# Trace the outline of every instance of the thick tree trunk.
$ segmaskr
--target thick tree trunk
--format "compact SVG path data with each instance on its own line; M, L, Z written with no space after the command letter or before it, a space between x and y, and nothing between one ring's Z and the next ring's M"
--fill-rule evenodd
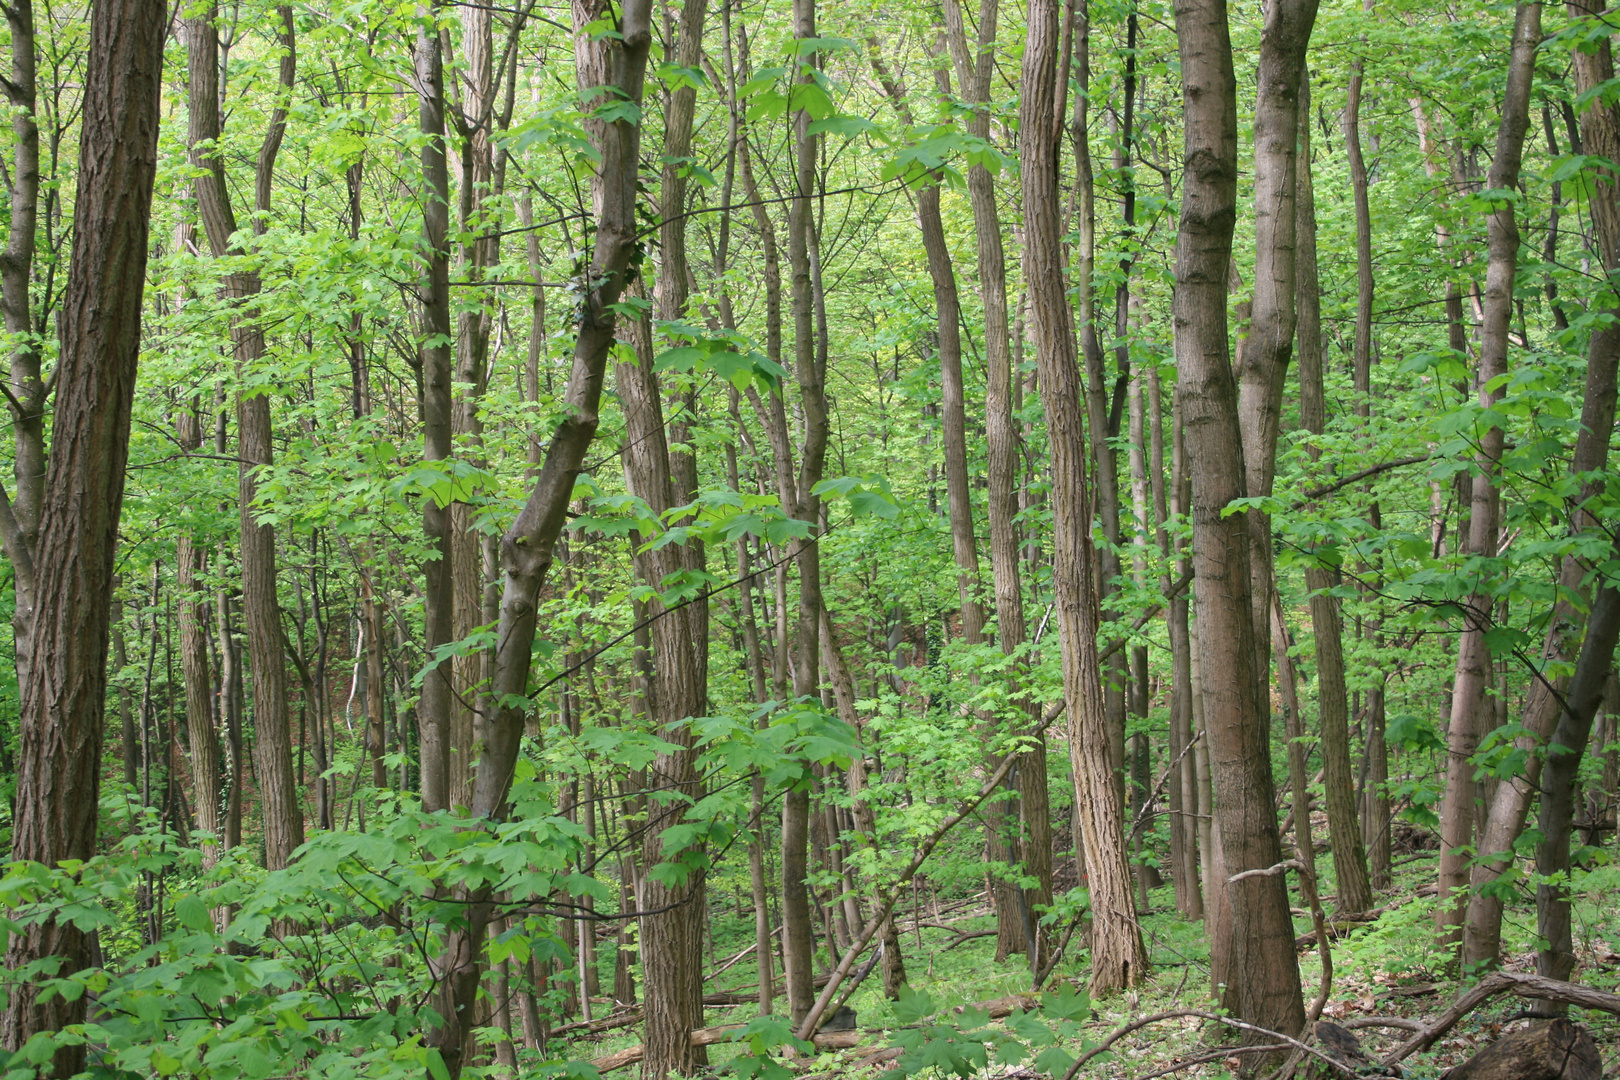
M29 554L38 572L31 673L22 701L11 857L55 867L67 860L85 861L95 855L109 636L108 618L135 384L161 101L162 55L169 9L157 0L107 0L91 9L71 257L58 324L60 345L51 455L44 474L37 543ZM5 959L9 971L58 957L57 975L78 972L91 964L92 937L71 923L47 920L10 936ZM0 1024L4 1048L16 1052L34 1035L84 1021L87 998L38 1000L38 984L24 981L13 989ZM83 1046L60 1049L48 1067L52 1076L67 1078L84 1068Z
M1482 588L1467 600L1453 685L1444 801L1442 812L1437 921L1443 943L1461 945L1474 833L1475 802L1474 765L1470 762L1491 709L1486 693L1493 667L1486 641L1493 600ZM1512 201L1496 204L1488 220L1488 261L1478 380L1480 408L1491 410L1506 392L1493 381L1506 372L1519 234ZM1536 53L1541 40L1539 3L1518 5L1505 96L1488 183L1490 190L1511 190L1518 185L1524 139L1529 123L1529 106ZM1467 555L1474 559L1491 560L1497 553L1500 497L1494 476L1506 442L1503 429L1494 425L1481 434L1473 481Z
M1178 240L1174 319L1186 445L1193 489L1194 564L1204 721L1209 743L1221 859L1217 872L1228 877L1281 862L1269 744L1269 712L1263 691L1251 596L1249 525L1242 517L1223 515L1231 500L1245 496L1244 451L1230 357L1225 294L1236 213L1237 144L1236 89L1225 0L1178 0L1176 25L1183 76L1186 175ZM1265 875L1228 885L1231 930L1225 937L1226 1003L1237 1017L1273 1030L1296 1034L1304 1025L1304 1012L1285 883L1279 875Z
M1056 590L1077 810L1086 857L1093 916L1091 986L1099 993L1131 986L1148 977L1148 960L1135 919L1121 805L1115 781L1116 762L1104 712L1096 643L1097 615L1082 405L1073 316L1066 297L1060 229L1061 200L1058 191L1058 151L1063 111L1058 90L1059 18L1056 0L1036 0L1031 6L1021 77L1021 168L1025 221L1024 278L1030 285L1033 331L1050 443L1054 534L1053 577Z
M1541 756L1530 755L1524 777L1500 783L1480 831L1465 925L1463 963L1471 968L1499 960L1502 913L1501 901L1481 888L1512 867L1514 842L1522 831L1532 798L1540 784ZM1616 405L1616 374L1620 359L1620 326L1595 327L1589 345L1581 423L1570 465L1571 475L1600 473L1605 470ZM1591 568L1573 555L1562 560L1558 594L1541 653L1543 664L1572 663L1585 621L1581 603L1582 583ZM1620 180L1602 169L1597 173L1589 204L1598 255L1611 273L1620 265ZM1538 678L1529 687L1522 713L1528 734L1521 744L1527 750L1546 742L1558 721L1565 680L1556 678L1551 687ZM1612 161L1620 159L1620 118L1614 105L1595 103L1580 116L1584 152ZM1577 50L1572 55L1577 91L1587 93L1615 76L1610 43L1604 38L1589 52ZM1571 532L1577 534L1598 525L1580 508L1602 489L1586 483L1571 512ZM1588 4L1571 3L1571 13L1585 16L1596 10Z

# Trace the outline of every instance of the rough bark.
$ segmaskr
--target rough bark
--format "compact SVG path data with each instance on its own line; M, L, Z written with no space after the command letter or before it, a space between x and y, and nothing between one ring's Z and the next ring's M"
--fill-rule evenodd
M1185 438L1193 491L1193 547L1204 722L1208 737L1223 876L1270 867L1281 861L1269 743L1269 713L1261 688L1251 595L1248 522L1222 513L1231 500L1245 496L1244 451L1230 354L1225 293L1236 213L1237 144L1236 89L1225 0L1179 0L1174 9L1183 76L1185 180L1178 238L1174 320ZM1280 875L1250 877L1229 885L1230 935L1225 934L1226 1005L1247 1022L1290 1034L1303 1030L1304 1010L1285 885Z
M1461 945L1474 834L1475 794L1473 756L1491 707L1487 694L1493 665L1486 641L1493 600L1481 587L1467 600L1454 677L1449 729L1445 791L1442 809L1437 923L1443 942ZM1490 410L1505 394L1497 379L1506 372L1519 234L1513 202L1496 203L1488 221L1488 260L1478 379L1479 405ZM1517 188L1526 131L1536 52L1540 42L1540 4L1518 4L1504 103L1487 185L1492 191ZM1480 434L1472 485L1467 556L1488 561L1497 555L1500 494L1494 476L1505 445L1504 429L1493 425Z
M162 53L169 10L158 0L108 0L93 7L90 16L71 258L58 326L60 344L51 454L43 479L37 546L31 553L39 574L32 671L22 701L11 857L55 867L66 860L87 860L95 855L114 556L123 495L138 351L161 101ZM93 941L73 924L48 920L9 937L5 967L14 972L31 966L65 975L90 966ZM17 1051L36 1033L61 1029L85 1018L86 998L38 1000L37 984L24 980L11 992L0 1027L5 1049ZM84 1047L61 1048L48 1067L57 1078L72 1076L84 1067Z
M1091 985L1099 993L1135 985L1148 975L1148 960L1135 919L1120 800L1115 783L1115 760L1103 706L1096 640L1097 618L1082 402L1073 316L1066 297L1060 230L1061 200L1058 191L1058 153L1063 112L1058 94L1059 20L1056 0L1037 0L1031 5L1021 76L1021 174L1025 217L1024 278L1030 285L1033 335L1050 444L1054 532L1053 565L1077 809L1086 856L1093 915Z

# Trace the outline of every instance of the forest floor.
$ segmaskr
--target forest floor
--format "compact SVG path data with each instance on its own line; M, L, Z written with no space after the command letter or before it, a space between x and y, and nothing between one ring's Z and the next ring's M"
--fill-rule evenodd
M1332 942L1334 976L1323 1018L1343 1023L1369 1017L1432 1018L1452 1003L1466 984L1442 974L1445 959L1433 942L1433 852L1397 861L1395 886L1381 897L1388 911ZM1022 955L996 961L993 917L981 891L922 896L919 906L898 909L908 983L944 1008L1007 997L1030 990L1030 972ZM1155 971L1149 984L1096 1001L1083 1035L1091 1046L1131 1019L1175 1008L1210 1008L1207 942L1202 924L1188 921L1175 910L1170 886L1152 892L1152 910L1142 918ZM1153 1024L1120 1040L1109 1059L1087 1064L1083 1077L1144 1078L1173 1068L1189 1057L1238 1042L1232 1033L1191 1017ZM1577 981L1612 993L1620 982L1620 867L1607 866L1588 874L1576 899ZM893 1067L891 1058L861 1065L860 1061L893 1044L887 1035L899 1025L894 1003L886 1000L875 971L849 1001L866 1036L859 1047L796 1060L794 1070L807 1077L875 1075ZM1434 1078L1509 1031L1526 1010L1526 1000L1507 994L1483 1003L1427 1053L1404 1062L1407 1078ZM1534 972L1534 900L1521 892L1520 902L1508 906L1503 930L1508 970ZM753 943L752 912L714 910L712 955L721 964ZM1620 1077L1620 1017L1574 1008L1570 1016L1590 1027L1602 1054L1606 1077ZM636 1045L638 1027L630 1026L569 1044L563 1052L572 1058L599 1058ZM753 994L758 976L751 955L704 983L706 993ZM1374 1060L1397 1045L1409 1032L1360 1027L1355 1033ZM708 1025L744 1024L758 1014L756 1004L706 1008ZM1046 986L1085 985L1085 954L1062 960ZM1321 971L1316 951L1311 947L1298 953L1307 1003L1317 994ZM710 1065L723 1074L743 1047L724 1043L709 1046ZM1220 1061L1175 1070L1180 1077L1222 1077L1230 1074ZM1025 1066L989 1066L983 1077L1030 1078L1039 1075ZM612 986L613 942L600 948L602 985ZM1318 857L1326 905L1331 913L1331 857ZM1312 929L1308 915L1295 909L1296 933ZM594 1010L599 1019L613 1004L603 997ZM1065 1047L1078 1053L1078 1039Z

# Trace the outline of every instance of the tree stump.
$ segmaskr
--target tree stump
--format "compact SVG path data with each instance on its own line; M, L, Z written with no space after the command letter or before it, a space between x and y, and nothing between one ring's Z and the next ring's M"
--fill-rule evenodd
M1595 1042L1587 1029L1561 1017L1499 1039L1467 1061L1444 1074L1443 1080L1602 1080L1602 1062Z

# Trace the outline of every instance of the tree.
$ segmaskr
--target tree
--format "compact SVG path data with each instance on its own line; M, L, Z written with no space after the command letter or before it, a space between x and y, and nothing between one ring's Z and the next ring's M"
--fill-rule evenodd
M51 453L44 475L37 543L17 553L30 561L38 589L32 625L31 676L24 693L12 855L48 866L89 859L95 851L109 634L108 619L133 404L161 102L162 49L169 13L163 3L129 0L99 4L92 10L73 249L58 327L60 348ZM48 974L70 974L91 965L92 935L73 921L51 921L10 937L5 966ZM4 1047L16 1051L36 1035L82 1021L86 1002L59 994L42 1001L38 982L11 994L3 1020ZM81 1071L85 1057L83 1046L62 1046L54 1055L53 1074L63 1079Z
M1251 599L1249 524L1223 512L1230 502L1246 496L1245 462L1228 338L1225 294L1236 211L1236 92L1225 0L1182 0L1176 6L1176 27L1183 74L1185 180L1177 245L1175 298L1176 352L1192 490L1194 582L1202 679L1203 714L1210 745L1221 873L1231 879L1250 870L1267 870L1281 861L1268 742L1268 716ZM1215 927L1227 944L1224 999L1235 1015L1272 1030L1294 1032L1304 1027L1302 996L1284 880L1272 872L1228 882L1231 928Z
M1053 576L1059 611L1065 696L1069 716L1071 761L1075 777L1075 796L1089 877L1093 917L1091 987L1096 993L1133 986L1148 975L1148 960L1135 918L1121 804L1114 778L1116 766L1104 713L1096 643L1096 595L1090 530L1080 384L1072 315L1064 293L1057 178L1062 109L1057 92L1059 24L1056 2L1041 0L1032 6L1021 75L1021 163L1025 220L1024 277L1030 288L1033 331L1051 450L1053 528Z

